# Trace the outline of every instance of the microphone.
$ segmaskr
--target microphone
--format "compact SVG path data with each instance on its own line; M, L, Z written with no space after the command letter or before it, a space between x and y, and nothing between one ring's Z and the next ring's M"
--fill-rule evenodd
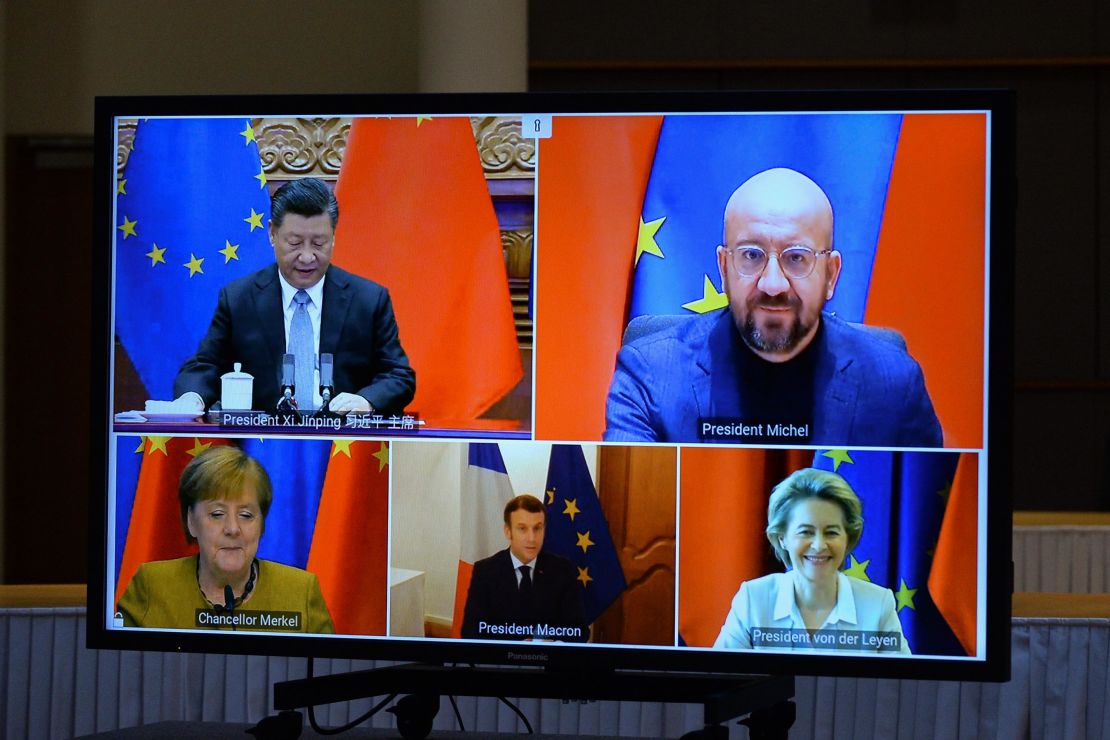
M294 407L293 397L295 392L295 356L291 353L285 353L282 359L281 392L282 396L278 399L277 410L285 412L293 411Z
M327 411L334 391L333 384L334 356L330 353L320 353L320 391L322 399L321 411Z
M232 613L235 605L235 599L233 590L230 585L225 585L224 590L225 608L229 615ZM233 622L232 625L232 629L234 632L235 627Z

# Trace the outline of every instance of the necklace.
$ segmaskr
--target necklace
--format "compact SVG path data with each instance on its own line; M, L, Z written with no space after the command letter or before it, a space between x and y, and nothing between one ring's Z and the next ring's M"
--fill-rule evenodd
M242 594L234 599L232 604L231 609L238 608L248 597L252 592L256 584L259 571L259 564L256 557L251 564L250 574L246 583ZM199 556L197 562L196 576L198 587L202 594L202 596L208 605L217 610L229 610L225 604L215 604L208 598L200 584L199 573Z

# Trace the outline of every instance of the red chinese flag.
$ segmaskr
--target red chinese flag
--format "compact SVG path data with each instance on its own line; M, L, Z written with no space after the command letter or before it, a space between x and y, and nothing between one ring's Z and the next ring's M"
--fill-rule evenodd
M307 570L317 576L337 633L377 635L386 635L388 491L389 448L385 441L334 440L325 478L310 551Z
M148 436L140 438L144 454L130 519L128 533L117 582L116 601L120 598L140 565L153 561L174 559L197 553L197 546L187 544L181 521L178 488L180 476L186 465L198 454L214 444L226 444L228 440Z
M782 570L773 557L765 532L767 521L767 505L772 487L796 469L812 464L812 450L774 450L689 447L681 449L679 632L686 645L706 647L714 643L741 582Z
M891 177L867 303L865 323L896 328L904 335L909 350L923 368L926 385L943 429L946 447L977 447L982 446L985 254L984 243L986 208L986 116L961 114L941 115L905 115Z
M600 440L604 429L605 402L626 321L639 222L662 119L657 116L631 117L558 117L554 118L551 138L539 140L536 316L539 327L536 359L535 432L539 439Z
M976 655L977 637L977 602L978 482L978 455L963 452L960 457L946 508L928 581L929 594L968 655Z
M499 228L468 118L359 118L353 122L336 189L340 210L334 253L335 264L384 285L391 293L401 341L417 376L417 391L410 408L428 420L474 420L516 385L522 374Z

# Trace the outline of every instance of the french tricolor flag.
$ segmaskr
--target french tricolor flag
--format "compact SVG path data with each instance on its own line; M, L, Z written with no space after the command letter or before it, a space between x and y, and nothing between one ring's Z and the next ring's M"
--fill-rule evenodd
M507 546L502 527L504 506L515 496L499 446L494 443L470 443L468 447L467 459L462 474L460 509L460 554L457 575L454 610L451 634L456 638L460 637L467 596L475 562L490 556Z

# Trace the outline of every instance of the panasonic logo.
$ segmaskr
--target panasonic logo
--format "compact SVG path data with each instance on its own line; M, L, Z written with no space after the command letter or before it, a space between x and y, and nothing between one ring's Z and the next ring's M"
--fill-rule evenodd
M517 653L510 651L507 654L507 660L532 661L548 661L549 656L545 654L529 653Z

